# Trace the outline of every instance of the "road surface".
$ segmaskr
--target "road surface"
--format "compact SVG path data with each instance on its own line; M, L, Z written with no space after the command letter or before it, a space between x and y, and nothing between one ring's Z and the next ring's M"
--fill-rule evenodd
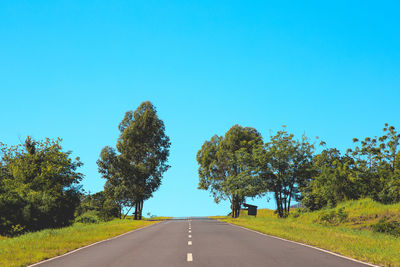
M34 265L39 267L56 266L69 266L73 267L94 266L99 267L112 266L125 267L123 266L155 267L159 266L166 267L194 266L243 267L274 266L272 267L287 266L327 267L332 266L370 266L315 249L264 235L222 222L204 218L185 219L165 221L101 243L81 249L67 255L59 257Z

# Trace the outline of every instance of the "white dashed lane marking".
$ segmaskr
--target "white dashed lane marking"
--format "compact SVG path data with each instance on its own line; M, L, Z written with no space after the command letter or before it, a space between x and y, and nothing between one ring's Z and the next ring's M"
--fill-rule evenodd
M192 253L187 253L187 262L191 262L193 261L193 257ZM189 220L189 225L188 234L189 232L188 238L191 239L192 238L191 231L192 233L191 228L191 220ZM188 242L188 246L191 246L192 245L192 241L190 240Z

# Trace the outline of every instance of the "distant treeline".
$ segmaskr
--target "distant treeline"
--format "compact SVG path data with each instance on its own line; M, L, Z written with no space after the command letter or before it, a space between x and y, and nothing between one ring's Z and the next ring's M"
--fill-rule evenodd
M144 102L134 111L128 111L119 126L120 134L115 149L111 147L104 147L97 162L100 174L106 179L104 190L95 194L85 194L80 183L84 175L77 170L83 165L79 158L70 159L71 151L63 152L61 145L61 139L38 141L28 136L23 145L10 146L0 143L0 234L12 236L29 231L67 226L74 222L92 223L101 220L107 220L117 217L125 217L131 208L135 207L135 219L142 219L143 202L151 197L154 191L159 188L163 173L170 167L166 164L169 153L170 142L165 133L163 121L158 118L155 107L149 102ZM124 207L127 211L122 214Z
M209 190L217 203L221 200L227 199L231 202L232 217L238 217L240 208L246 197L258 197L271 192L276 201L278 216L285 217L289 214L291 204L294 200L300 202L309 210L317 210L327 206L331 207L342 201L370 197L382 203L394 203L400 201L400 158L399 143L400 135L393 126L385 125L382 136L373 138L367 137L363 140L353 139L354 147L348 149L343 155L338 149L326 147L326 143L322 141L317 145L304 135L300 139L296 139L294 135L286 131L285 126L268 140L264 143L261 135L256 129L248 127L234 126L223 136L213 136L210 140L205 142L197 154L197 159L199 166L199 189Z

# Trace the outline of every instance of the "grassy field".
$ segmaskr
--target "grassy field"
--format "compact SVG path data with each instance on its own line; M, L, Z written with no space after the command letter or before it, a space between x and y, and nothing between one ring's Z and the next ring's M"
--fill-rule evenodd
M143 221L121 220L117 219L109 222L104 222L96 224L85 224L77 223L69 227L58 229L48 229L33 233L29 233L13 238L0 238L0 266L24 266L68 252L75 249L95 242L113 237L135 229L156 223L156 221Z
M400 266L400 237L396 237L392 235L374 232L372 229L372 225L376 224L380 219L385 217L391 220L400 220L400 204L390 205L384 205L375 202L369 199L345 202L333 209L329 209L313 212L302 212L295 210L287 219L279 219L272 210L259 210L256 218L242 214L239 218L235 219L227 217L218 217L218 219L264 233L326 249L337 253L363 261L379 265L390 266ZM345 215L339 220L337 216L340 213ZM326 220L333 217L329 214L337 215L331 220Z

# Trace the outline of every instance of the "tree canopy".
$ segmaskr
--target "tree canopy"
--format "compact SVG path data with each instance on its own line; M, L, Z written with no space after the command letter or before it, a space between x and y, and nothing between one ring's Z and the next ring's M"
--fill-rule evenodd
M301 203L304 207L311 210L316 210L328 206L334 206L342 201L370 197L383 203L393 203L400 202L400 133L392 126L385 124L382 136L373 138L367 137L361 141L357 138L352 139L356 147L347 149L345 155L335 148L327 148L325 141L320 143L321 151L317 154L315 145L304 134L299 140L284 129L279 131L264 143L260 134L253 128L235 125L223 136L214 136L203 144L197 155L197 161L199 165L199 189L209 190L216 202L227 199L231 202L232 216L237 218L241 206L246 197L262 196L269 193L273 195L276 202L278 216L285 217L289 214L293 200Z
M66 226L73 221L75 209L79 205L80 187L78 184L84 176L76 170L83 165L78 158L74 160L70 158L71 151L63 152L61 145L61 139L53 140L47 139L43 141L37 141L28 136L24 144L22 145L8 147L5 145L1 145L0 176L0 233L11 235L20 233L26 231L31 231L45 228Z
M128 111L119 125L120 136L117 141L116 150L110 147L104 147L98 161L99 171L106 180L105 191L109 197L117 202L120 207L125 206L130 208L135 206L135 219L142 219L143 201L149 199L160 186L163 173L170 167L167 163L169 152L170 142L169 138L165 133L165 127L163 121L158 118L156 110L150 101L143 102L135 111Z
M262 136L253 128L235 125L226 133L224 137L213 136L210 141L205 141L202 147L197 154L197 161L199 165L199 189L210 190L216 203L223 199L228 199L231 203L232 217L238 217L241 205L244 201L245 197L259 195L258 188L259 184L252 168L253 161L252 154L253 149L258 145L262 143Z
M256 169L258 170L259 174L263 181L265 192L272 192L274 196L277 206L277 210L280 217L284 217L288 215L290 208L293 199L298 201L301 197L299 189L306 184L307 179L310 177L311 162L314 151L314 145L309 143L309 141L304 134L301 140L295 140L293 135L282 129L275 135L271 137L270 141L258 147L254 154L257 161Z

